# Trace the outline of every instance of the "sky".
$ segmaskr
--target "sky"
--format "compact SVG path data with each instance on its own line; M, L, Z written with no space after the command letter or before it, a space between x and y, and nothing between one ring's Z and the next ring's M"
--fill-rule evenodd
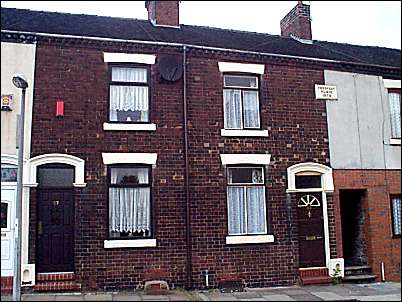
M317 40L362 45L378 46L401 49L401 1L303 1L311 6L312 30L313 39ZM180 1L180 24L208 26L280 35L280 20L296 5L297 1ZM1 7L23 8L27 9L119 17L128 18L147 19L147 11L145 7L145 1L1 1Z

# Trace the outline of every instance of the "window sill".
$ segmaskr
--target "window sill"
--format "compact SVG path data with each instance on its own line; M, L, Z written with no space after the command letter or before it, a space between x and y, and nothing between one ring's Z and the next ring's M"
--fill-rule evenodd
M227 236L226 239L226 243L227 245L234 244L253 244L266 243L270 243L274 242L274 236L272 235L251 235L246 236Z
M103 128L104 130L127 131L155 131L156 129L156 124L150 123L152 124L134 124L114 123L105 123L103 124Z
M104 240L104 247L105 249L110 248L130 248L151 247L156 247L156 239L139 239L137 240Z
M390 145L401 145L401 139L390 139Z
M268 130L235 130L221 129L221 136L240 137L268 137Z

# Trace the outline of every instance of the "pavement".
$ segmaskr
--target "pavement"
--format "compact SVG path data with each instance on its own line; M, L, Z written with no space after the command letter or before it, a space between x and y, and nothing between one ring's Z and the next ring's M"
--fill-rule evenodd
M356 284L319 285L301 286L263 288L247 288L242 292L223 293L216 289L197 291L171 290L168 295L147 295L142 291L74 293L48 293L22 294L22 301L401 301L401 283L391 282L382 282L380 283ZM1 295L1 301L12 301L12 296L5 296Z

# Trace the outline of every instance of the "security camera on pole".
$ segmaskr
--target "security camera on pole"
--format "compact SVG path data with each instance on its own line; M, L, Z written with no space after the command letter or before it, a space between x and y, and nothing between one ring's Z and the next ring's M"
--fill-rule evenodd
M23 168L24 139L25 104L25 100L26 88L28 88L28 83L23 75L15 75L12 80L14 86L22 90L20 108L20 112L17 125L19 125L17 132L18 164L18 168L16 208L15 233L15 252L13 284L13 301L21 301L21 265L22 221L22 210Z

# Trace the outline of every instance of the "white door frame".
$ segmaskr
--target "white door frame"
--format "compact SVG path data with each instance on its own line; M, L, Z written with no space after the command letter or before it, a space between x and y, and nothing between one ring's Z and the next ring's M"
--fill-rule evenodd
M328 211L326 193L334 191L333 181L332 168L321 164L310 162L301 163L288 167L287 171L288 179L288 188L285 192L290 193L315 192L321 192L322 196L322 203L324 236L325 254L326 262L326 267L329 268L330 264L330 255L329 234L329 230ZM295 175L310 175L321 175L321 188L301 189L296 189L295 182Z
M16 195L17 187L15 183L1 183L1 203L5 202L8 204L7 215L7 228L1 230L1 250L2 257L1 262L1 276L13 276L14 271L14 248L15 240L14 236L15 234L16 202ZM14 197L9 198L5 199L6 191L12 191L11 193ZM6 251L8 260L4 259L3 263L3 256Z

